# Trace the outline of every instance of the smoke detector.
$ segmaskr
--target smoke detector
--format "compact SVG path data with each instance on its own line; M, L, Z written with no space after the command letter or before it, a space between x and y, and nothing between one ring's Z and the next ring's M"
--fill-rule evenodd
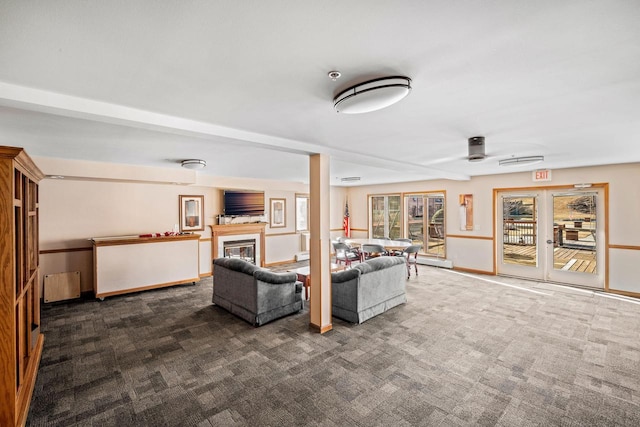
M473 162L483 161L486 157L485 150L485 138L482 136L476 136L468 139L468 161Z

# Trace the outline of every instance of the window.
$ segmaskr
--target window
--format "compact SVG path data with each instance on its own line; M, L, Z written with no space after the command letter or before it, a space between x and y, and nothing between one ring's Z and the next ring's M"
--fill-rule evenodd
M392 239L401 238L401 195L377 195L370 197L370 228L369 233L371 238L383 238L388 237Z
M425 193L423 194L411 194L405 195L405 235L409 238L416 244L421 244L423 247L422 252L432 256L445 257L445 202L444 194L440 193Z
M309 231L309 214L308 210L309 202L309 194L296 194L295 197L296 215L295 213L296 232Z

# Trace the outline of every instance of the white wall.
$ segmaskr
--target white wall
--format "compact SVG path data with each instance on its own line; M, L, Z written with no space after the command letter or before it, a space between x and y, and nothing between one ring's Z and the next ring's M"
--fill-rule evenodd
M68 251L69 249L90 248L92 243L87 239L94 237L133 235L156 232L173 231L174 227L179 221L179 195L205 195L205 230L196 233L201 235L200 250L201 272L211 271L208 266L211 254L209 241L211 234L208 225L212 224L214 219L212 203L215 192L212 188L163 184L120 182L64 180L44 179L40 186L40 250L45 252L41 255L42 276L53 273L79 270L81 274L81 287L83 291L91 290L93 278L92 251ZM62 251L48 254L47 251Z
M308 186L297 183L201 176L179 169L158 170L149 168L57 159L35 158L36 164L48 175L71 175L78 179L42 180L40 195L40 233L42 276L51 273L80 270L83 291L92 290L92 252L74 249L91 247L88 239L95 237L170 231L179 218L178 195L205 195L205 230L201 232L200 253L200 275L211 273L211 234L208 225L215 223L217 215L222 212L221 189L228 188L263 190L268 205L269 198L285 198L287 205L286 228L266 229L266 263L271 264L291 261L300 249L300 237L295 231L295 193L308 193ZM352 235L365 238L368 226L368 195L374 194L431 191L445 191L447 207L446 233L462 237L447 237L447 257L458 268L491 272L493 268L493 241L485 238L493 239L493 188L536 187L530 172L475 177L469 181L450 181L442 180L359 187L331 187L330 204L331 237L341 236L345 201L349 201ZM636 219L640 206L640 164L623 165L554 170L551 182L545 182L540 186L561 185L588 182L609 184L609 244L616 247L609 249L610 289L640 293L640 282L637 278L640 262L640 222ZM474 194L474 231L459 231L458 194ZM171 182L192 183L188 185L175 185ZM116 179L117 174L124 176L122 180Z
M218 215L222 213L222 190L226 188L257 190L264 191L268 222L269 198L282 198L286 199L286 228L266 228L266 265L292 261L301 248L299 234L295 232L295 193L308 193L308 186L301 183L281 182L199 175L180 169L164 169L139 167L61 159L35 158L36 162L46 175L60 175L68 177L60 180L44 179L40 187L40 229L41 277L54 273L70 271L81 271L81 291L91 291L93 280L93 256L91 250L90 238L172 231L179 217L179 195L205 195L205 230L200 232L200 275L211 274L211 232L209 225L216 224ZM346 188L337 188L331 199L331 228L341 229ZM190 184L177 185L173 182ZM123 178L117 179L119 173Z
M432 191L446 191L446 233L457 237L447 237L447 258L452 260L455 268L493 272L494 255L493 250L493 190L503 188L541 187L582 183L609 183L609 246L625 246L629 248L607 248L609 256L609 289L640 293L640 282L637 278L640 271L640 223L637 219L640 209L640 163L619 165L553 170L551 182L533 182L532 172L524 172L475 177L468 181L452 181L440 180L384 185L353 187L348 192L352 214L352 228L366 229L368 225L368 195ZM458 201L459 194L474 194L474 230L461 232ZM466 238L475 236L481 239Z

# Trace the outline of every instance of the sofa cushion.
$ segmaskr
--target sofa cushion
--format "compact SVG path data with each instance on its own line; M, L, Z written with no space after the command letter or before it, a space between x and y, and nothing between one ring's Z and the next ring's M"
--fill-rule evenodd
M255 265L243 260L235 258L216 258L214 261L214 265L219 265L231 270L241 272L249 275L253 275L257 271L261 271L261 268Z
M385 256L368 260L355 266L354 269L358 270L363 274L365 274L380 270L396 265L401 264L405 264L406 260L402 257Z

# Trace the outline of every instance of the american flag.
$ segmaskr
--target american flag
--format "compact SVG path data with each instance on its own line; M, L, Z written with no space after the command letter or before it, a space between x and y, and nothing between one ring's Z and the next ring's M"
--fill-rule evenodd
M345 237L349 238L351 237L350 222L349 215L348 202L346 202L345 205L345 210L343 222L343 226Z

